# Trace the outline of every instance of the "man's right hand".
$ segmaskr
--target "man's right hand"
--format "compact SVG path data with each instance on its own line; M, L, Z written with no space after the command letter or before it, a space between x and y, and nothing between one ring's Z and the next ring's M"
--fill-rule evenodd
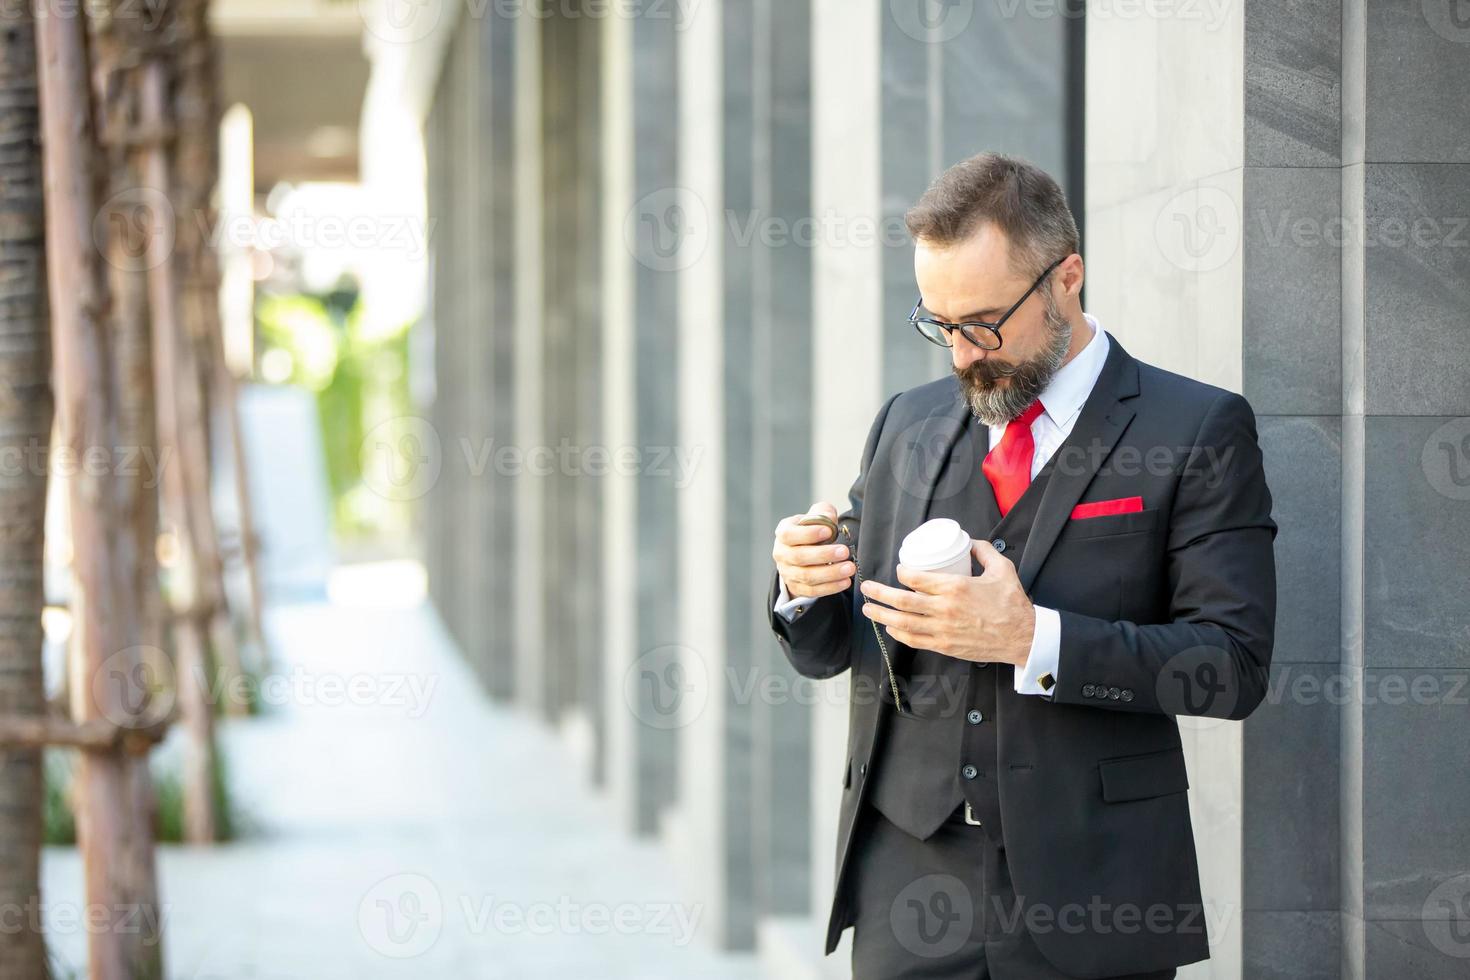
M817 598L842 592L851 585L855 567L849 557L847 545L838 543L822 544L830 535L830 528L820 524L802 526L798 522L808 516L821 514L836 522L838 514L834 505L825 501L813 505L807 514L792 515L781 520L776 529L772 556L782 581L791 596Z

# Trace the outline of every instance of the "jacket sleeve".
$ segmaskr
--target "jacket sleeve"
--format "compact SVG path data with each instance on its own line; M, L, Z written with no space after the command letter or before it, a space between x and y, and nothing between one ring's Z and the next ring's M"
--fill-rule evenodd
M789 622L776 613L774 609L780 586L779 574L773 569L766 601L768 621L788 659L801 675L816 678L830 678L851 666L851 635L855 604L855 592L853 584L842 592L820 598ZM862 517L862 509L866 483L873 464L882 429L890 408L896 398L896 394L888 399L879 411L867 437L858 475L849 491L849 507L839 515L838 524L847 526L853 539L849 542L839 534L838 543L848 543L851 555L856 557Z
M1052 701L1126 711L1241 719L1250 714L1265 697L1274 637L1276 597L1274 543L1277 527L1271 516L1272 501L1265 479L1253 412L1244 397L1226 392L1209 407L1180 479L1168 530L1166 580L1170 598L1170 623L1155 624L1109 621L1060 610L1059 680Z

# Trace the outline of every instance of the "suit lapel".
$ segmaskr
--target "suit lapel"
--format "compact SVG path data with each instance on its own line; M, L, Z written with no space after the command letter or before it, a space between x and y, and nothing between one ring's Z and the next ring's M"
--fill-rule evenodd
M1045 466L1050 474L1018 568L1018 576L1023 589L1029 592L1041 567L1075 506L1136 413L1127 401L1138 394L1137 363L1109 333L1110 347L1109 354L1071 432Z
M947 474L945 492L955 492L947 483L956 478L957 468L945 466L957 445L966 434L969 408L960 391L957 379L951 378L951 398L936 403L925 420L900 437L900 445L895 449L906 457L899 485L899 496L889 554L884 556L883 572L880 581L898 588L896 577L897 551L904 537L926 520L940 477ZM988 428L977 424L977 432L967 440L966 451L973 447L973 468L967 463L961 464L974 472L959 477L967 480L980 472L980 463L988 450Z

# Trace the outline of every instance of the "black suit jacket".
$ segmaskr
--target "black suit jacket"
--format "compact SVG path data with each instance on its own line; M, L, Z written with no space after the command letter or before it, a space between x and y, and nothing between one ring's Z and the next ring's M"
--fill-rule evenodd
M1048 465L1053 470L1016 571L1033 602L1059 610L1061 630L1057 683L1048 696L1014 694L1009 666L997 678L998 786L1006 851L1016 894L1052 921L1027 920L1039 948L1060 970L1084 978L1156 970L1209 956L1187 797L1187 773L1175 714L1244 719L1266 693L1275 619L1274 524L1252 409L1240 395L1139 362L1110 335L1110 354L1071 432ZM895 395L877 413L845 514L863 574L895 587L896 554L903 537L921 522L943 460L958 447L967 409L952 376ZM809 677L831 677L850 669L850 726L837 847L836 891L827 932L827 953L852 919L845 887L854 823L889 716L877 693L886 682L879 649L855 589L820 599L791 624L770 610L780 582L773 573L767 605L772 628L796 670ZM1140 512L1071 519L1076 503L1142 496ZM975 478L989 435L982 425ZM897 660L905 651L888 639Z

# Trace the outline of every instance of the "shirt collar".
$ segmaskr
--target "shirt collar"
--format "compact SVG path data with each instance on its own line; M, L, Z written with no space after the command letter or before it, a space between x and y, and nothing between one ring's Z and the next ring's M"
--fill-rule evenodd
M1057 427L1064 426L1081 409L1100 374L1108 354L1110 343L1107 335L1092 315L1084 313L1084 318L1092 333L1091 339L1079 353L1059 369L1039 396L1046 414Z

